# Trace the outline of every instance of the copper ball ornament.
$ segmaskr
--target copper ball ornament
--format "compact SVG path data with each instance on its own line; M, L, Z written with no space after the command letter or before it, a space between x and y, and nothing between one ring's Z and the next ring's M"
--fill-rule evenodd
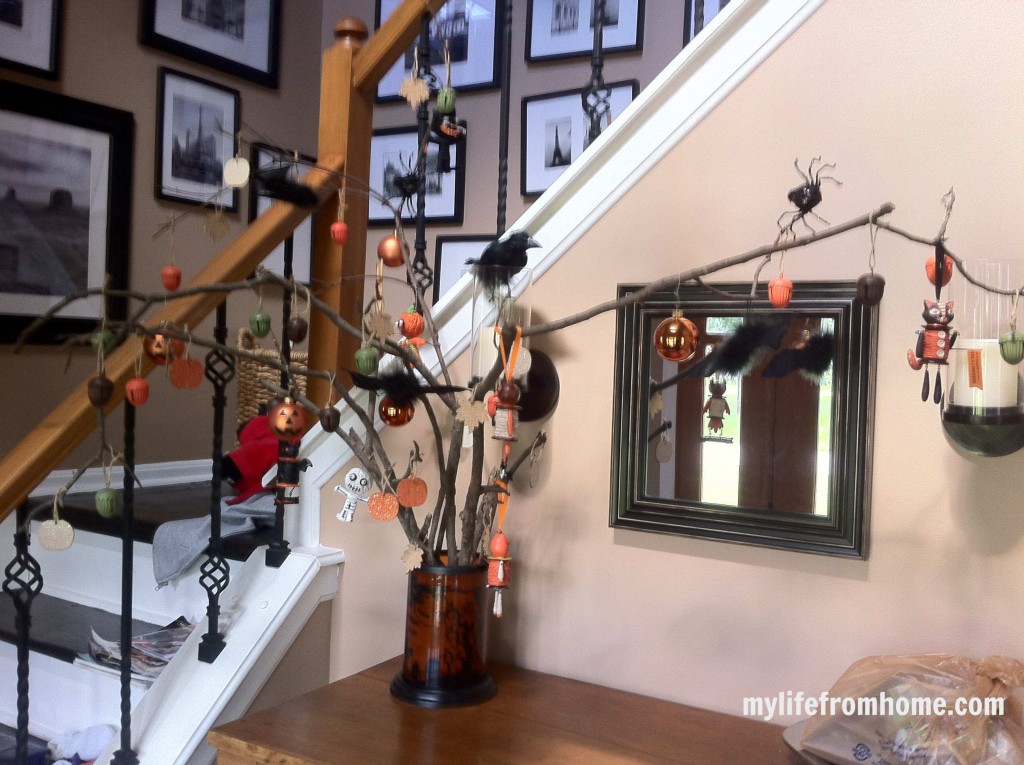
M392 234L382 239L377 247L377 255L386 267L398 267L404 264L404 255L402 242L396 235Z
M669 361L682 362L690 358L695 352L699 338L699 331L692 321L685 318L680 310L675 310L671 316L660 323L654 332L654 341L655 349L659 356Z
M878 305L881 301L883 296L885 285L885 279L879 274L871 272L860 275L858 279L856 288L857 298L862 304L869 306Z
M413 403L404 403L396 402L391 396L383 396L378 407L378 412L382 420L387 424L393 427L400 427L412 420L415 412L415 408Z

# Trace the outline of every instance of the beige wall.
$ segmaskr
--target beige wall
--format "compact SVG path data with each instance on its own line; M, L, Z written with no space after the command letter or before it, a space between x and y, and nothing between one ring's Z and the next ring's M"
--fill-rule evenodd
M134 173L132 195L130 286L143 292L160 291L159 273L169 256L169 236L152 237L172 214L191 213L175 225L175 253L186 283L248 223L248 193L240 193L240 211L229 215L231 232L215 244L203 231L204 212L197 207L155 199L154 187L158 68L164 65L241 91L241 120L269 141L315 155L318 112L320 52L314 43L320 37L321 9L316 2L283 2L280 89L273 90L138 44L138 3L121 0L92 0L63 3L62 63L59 81L53 82L0 69L0 77L132 112L135 118ZM0 347L0 386L16 405L9 408L9 416L0 438L0 451L5 453L96 366L94 354L80 349L72 352L69 368L65 371L68 352L54 347L29 347L16 357L8 345ZM153 373L151 402L138 413L138 462L204 458L210 455L209 388L186 392L173 387L162 374ZM229 308L228 323L233 328L245 325L256 301L244 297ZM99 449L95 439L90 439L65 463L74 468L93 458ZM120 414L110 438L120 452Z
M550 439L536 489L517 485L506 522L515 558L513 589L504 620L493 625L496 654L525 666L740 714L742 696L822 691L856 658L877 653L948 651L979 657L992 653L1019 655L1023 621L1015 608L1024 585L1024 521L1017 492L1024 453L991 460L965 455L944 441L935 406L919 401L921 377L905 364L929 289L921 268L929 249L880 233L877 268L889 281L880 313L870 558L860 562L608 528L614 316L603 316L544 340L558 365L563 390L558 410L545 426ZM826 4L533 288L533 298L547 318L562 316L614 296L616 282L648 280L771 242L788 190L799 183L791 162L820 154L836 164L843 188L825 187L821 215L838 223L892 200L894 225L932 236L942 220L941 196L952 186L958 197L948 232L950 249L962 256L1019 259L1024 223L1016 190L1024 174L1019 41L1024 33L1024 7L1009 0L972 6L970 16L953 0L896 4L881 0L833 0ZM401 651L403 584L397 561L403 543L396 531L362 519L347 527L335 523L330 499L324 503L324 542L347 550L331 675L351 672L356 647L365 661ZM786 258L786 274L795 279L854 278L867 269L868 233L862 229ZM723 278L749 278L748 268L723 273Z

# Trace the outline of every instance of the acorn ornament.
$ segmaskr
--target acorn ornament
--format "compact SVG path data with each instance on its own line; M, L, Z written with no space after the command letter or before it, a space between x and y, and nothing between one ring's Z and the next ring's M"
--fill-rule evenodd
M659 356L669 361L682 362L690 358L695 352L699 338L699 330L690 320L685 318L681 309L676 309L669 318L662 321L655 330L654 337L655 349Z
M114 386L113 382L104 374L100 373L99 375L90 379L87 390L88 397L91 403L97 407L102 407L109 403L112 397Z
M340 424L340 412L333 406L329 405L320 409L318 413L318 419L324 431L331 432L335 432L338 428Z
M885 285L885 279L879 274L872 272L863 274L858 278L856 288L857 298L863 305L870 306L878 305L881 301L883 296Z
M768 288L769 301L773 307L781 309L788 306L792 297L793 291L793 282L785 276L781 270L779 274L769 281Z
M271 319L270 315L261 309L250 316L249 321L250 328L252 332L256 337L263 338L270 332L271 324Z
M1009 331L1002 334L999 339L1000 354L1004 361L1011 365L1018 365L1024 358L1024 332L1018 331L1016 325L1017 305L1020 295L1019 291L1013 294Z
M364 345L354 353L357 371L361 374L371 376L376 375L380 359L380 354L378 350L372 346L368 345Z
M175 291L180 287L182 279L182 270L176 265L172 263L163 267L161 271L161 282L165 289L171 292Z
M286 333L289 339L293 343L300 343L304 341L308 334L309 324L307 320L301 316L292 316L289 320L286 327Z

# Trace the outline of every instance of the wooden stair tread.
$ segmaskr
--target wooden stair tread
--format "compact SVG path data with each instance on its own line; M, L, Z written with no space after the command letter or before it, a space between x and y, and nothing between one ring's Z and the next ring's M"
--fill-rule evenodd
M95 630L103 639L118 641L120 633L120 616L103 610L40 593L32 602L30 613L30 646L33 650L60 660L72 662L79 653L88 653L91 630ZM0 639L14 644L16 638L14 602L4 594L0 599ZM132 620L132 636L155 631L163 626L139 620Z
M157 526L168 521L202 517L209 514L211 501L211 485L209 481L181 484L134 488L134 540L151 545ZM117 537L121 536L121 517L105 518L96 513L92 492L66 495L62 516L76 529ZM244 561L258 547L272 541L272 528L258 528L252 532L226 537L223 541L224 554L227 559ZM222 497L231 496L231 488L225 485Z

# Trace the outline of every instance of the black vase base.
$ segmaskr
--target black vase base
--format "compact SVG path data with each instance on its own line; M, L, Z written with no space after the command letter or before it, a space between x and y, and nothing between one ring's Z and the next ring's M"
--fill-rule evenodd
M399 671L390 685L391 694L397 699L417 706L429 708L439 708L465 706L481 703L495 697L498 686L492 676L488 673L475 683L454 688L443 689L426 687L410 682Z

